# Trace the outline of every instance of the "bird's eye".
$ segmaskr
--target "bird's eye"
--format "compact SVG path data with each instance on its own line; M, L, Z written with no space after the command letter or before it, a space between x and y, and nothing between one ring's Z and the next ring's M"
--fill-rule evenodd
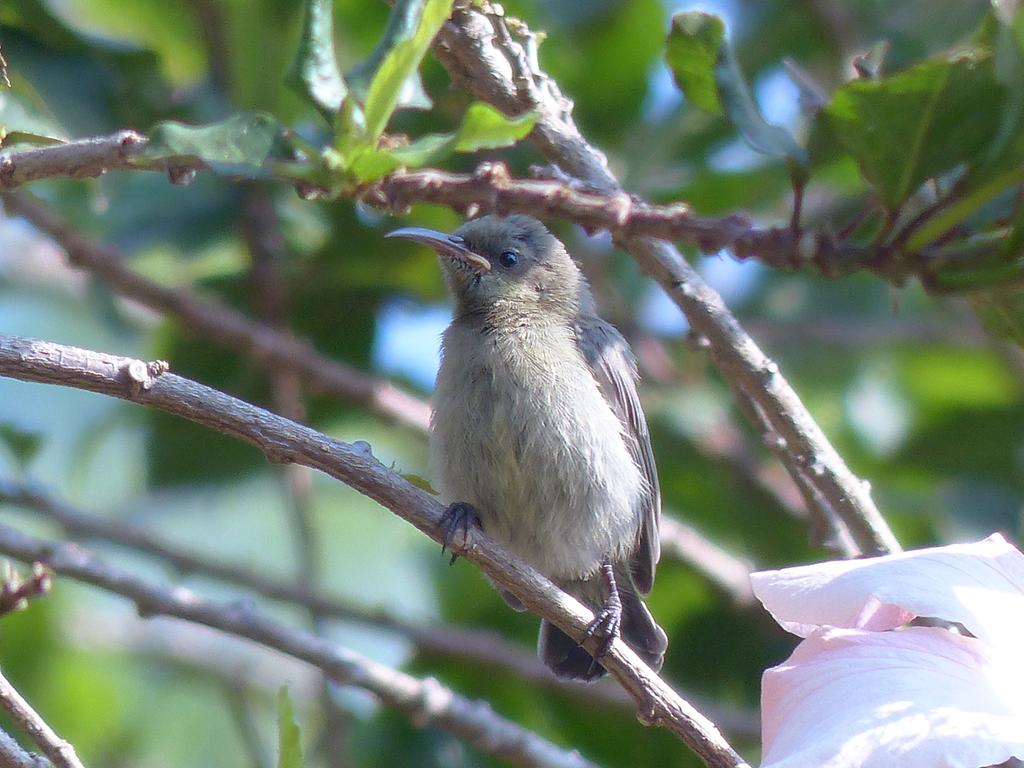
M506 268L510 268L516 265L520 258L519 253L514 250L507 250L502 252L499 258L499 261L502 267Z

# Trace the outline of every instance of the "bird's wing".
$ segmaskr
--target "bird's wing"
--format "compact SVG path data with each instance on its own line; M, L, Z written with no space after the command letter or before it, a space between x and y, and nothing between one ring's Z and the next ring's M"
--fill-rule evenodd
M636 366L634 357L626 341L614 327L596 317L583 322L578 329L580 346L588 365L604 396L623 426L623 432L631 457L644 476L649 491L643 502L641 525L638 546L633 556L631 567L638 590L647 595L653 584L655 566L660 556L659 522L661 503L659 485L647 423L640 404L636 388Z

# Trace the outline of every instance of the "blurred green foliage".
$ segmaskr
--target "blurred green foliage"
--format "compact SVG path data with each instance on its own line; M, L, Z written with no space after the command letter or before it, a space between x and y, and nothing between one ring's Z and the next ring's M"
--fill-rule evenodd
M710 257L698 264L765 346L853 469L872 483L876 500L906 546L981 536L997 528L1018 538L1024 489L1024 411L1020 350L989 337L964 299L943 300L862 275L836 282ZM810 126L781 62L790 56L829 96L826 162L813 161L804 214L808 224L843 222L873 193L893 204L912 194L924 179L978 157L1002 135L1013 63L995 59L1001 36L983 0L836 3L732 0L700 5L724 16L736 64L765 118L806 147ZM304 24L299 4L282 0L10 0L0 5L0 41L14 88L0 91L0 124L26 135L83 137L162 123L215 124L243 112L264 112L311 145L379 160L371 139L344 145L359 116L337 112L331 95L310 102L285 82ZM433 349L384 354L443 298L442 282L431 257L381 238L399 222L345 201L307 203L285 184L201 174L189 187L172 186L158 174L124 173L96 180L48 182L32 189L84 231L119 248L128 264L161 283L185 286L258 317L261 310L242 227L252 195L270 196L288 250L276 279L287 289L289 326L326 354L416 387L416 371L431 365ZM149 525L198 550L284 575L295 572L287 491L255 450L178 420L86 394L0 380L0 472L28 474L88 510ZM541 63L575 101L575 116L631 190L656 200L685 200L705 214L744 210L764 225L788 222L791 196L788 163L752 152L727 117L709 115L680 96L663 61L672 13L689 6L613 0L512 1L505 8L548 35L539 52ZM0 666L91 765L252 764L219 681L205 668L185 668L156 645L137 642L143 625L121 602L58 579L52 595L0 623ZM603 312L630 335L641 354L645 397L666 505L718 542L765 568L829 557L758 482L705 447L729 422L738 425L753 463L780 472L731 404L730 393L703 356L687 348L675 308L665 306L626 255L562 222L551 222L590 275ZM274 401L263 369L113 295L93 280L65 269L45 241L17 221L0 224L0 328L7 332L170 361L175 371L268 407ZM371 502L322 478L312 488L325 587L362 605L385 607L406 618L487 627L533 651L536 620L510 611L472 566L449 567L430 542ZM666 731L641 727L630 714L525 684L508 673L457 660L416 655L395 636L338 622L331 633L360 651L492 702L497 711L606 766L698 764ZM738 608L701 575L668 559L661 564L650 606L671 637L665 675L680 687L732 707L756 709L760 670L784 658L795 643L757 610ZM450 737L342 692L351 766L488 766L497 763ZM529 124L500 124L499 140L456 146L457 125L482 113L428 55L418 74L430 111L374 106L374 126L407 134L466 150L505 144L525 134ZM386 4L339 0L333 4L334 58L368 111L374 74L392 65L406 83L417 69L377 48L389 22ZM379 457L404 472L429 478L423 437L369 418L348 405L314 395L307 400L309 423L342 438L368 440ZM266 755L278 745L277 686L253 670L242 682ZM969 298L998 335L1021 339L1021 293L1005 286ZM980 73L948 51L970 44L986 47L984 78L952 112L924 110L938 91ZM324 765L317 698L290 686L308 765ZM523 175L538 154L524 145L445 158L444 167L466 170L481 158L499 157ZM999 221L1015 212L1009 182L962 214L968 224ZM890 45L881 80L855 80L851 59L884 38ZM444 229L459 223L454 212L424 205L401 221ZM106 547L103 554L168 579L179 577ZM1018 140L1007 140L999 154L1005 171L1020 163ZM3 519L52 535L30 516L0 507ZM392 22L389 40L421 43L409 24ZM409 311L407 327L384 327L383 317L397 305ZM103 624L124 627L120 645L98 630ZM756 760L756 741L739 738L736 745ZM363 179L394 167L388 154ZM978 187L1001 177L986 166ZM909 152L921 135L925 153Z

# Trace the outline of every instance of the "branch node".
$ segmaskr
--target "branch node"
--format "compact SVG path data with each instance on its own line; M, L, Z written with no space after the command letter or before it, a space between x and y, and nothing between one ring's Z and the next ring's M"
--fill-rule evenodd
M368 460L375 460L372 450L372 446L368 442L361 440L356 440L350 444L353 451L359 454L364 458Z
M132 149L142 144L146 141L145 137L135 131L129 130L124 130L117 133L115 137L123 155L127 156Z
M510 180L510 175L505 164L498 162L483 162L477 166L473 173L473 179L496 187L506 183Z
M125 366L124 371L128 379L128 388L132 397L137 397L144 392L150 390L158 377L169 370L169 364L164 361L152 361L148 363L140 360L132 360Z
M326 191L322 187L311 182L300 181L295 183L294 188L299 198L306 201L318 200L326 197Z
M646 726L651 726L658 725L662 722L662 718L658 715L657 711L658 707L652 697L646 697L644 701L638 705L636 712L637 721Z
M766 385L770 385L779 373L779 366L772 360L767 360L758 372Z
M443 686L433 677L425 677L422 681L420 694L417 698L417 703L410 713L410 719L414 726L422 728L428 725L442 712L449 706L451 699L451 692Z
M707 336L697 333L691 329L691 330L687 336L687 341L689 345L692 348L699 351L705 351L709 349L711 345L711 343Z

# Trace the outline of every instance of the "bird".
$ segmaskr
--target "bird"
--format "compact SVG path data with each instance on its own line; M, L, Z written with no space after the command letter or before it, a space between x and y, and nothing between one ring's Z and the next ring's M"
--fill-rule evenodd
M668 640L641 598L651 592L659 555L660 490L648 427L637 393L637 368L631 349L619 331L598 316L590 286L565 247L538 219L522 214L473 218L451 234L418 227L399 228L386 235L427 245L437 253L454 304L453 317L442 338L441 358L432 405L429 460L442 500L449 503L443 521L449 542L459 529L475 524L596 612L586 634L599 640L594 656L550 622L541 620L537 654L558 678L591 681L607 674L600 662L619 636L653 668L660 671ZM526 610L517 597L495 585L514 610Z

